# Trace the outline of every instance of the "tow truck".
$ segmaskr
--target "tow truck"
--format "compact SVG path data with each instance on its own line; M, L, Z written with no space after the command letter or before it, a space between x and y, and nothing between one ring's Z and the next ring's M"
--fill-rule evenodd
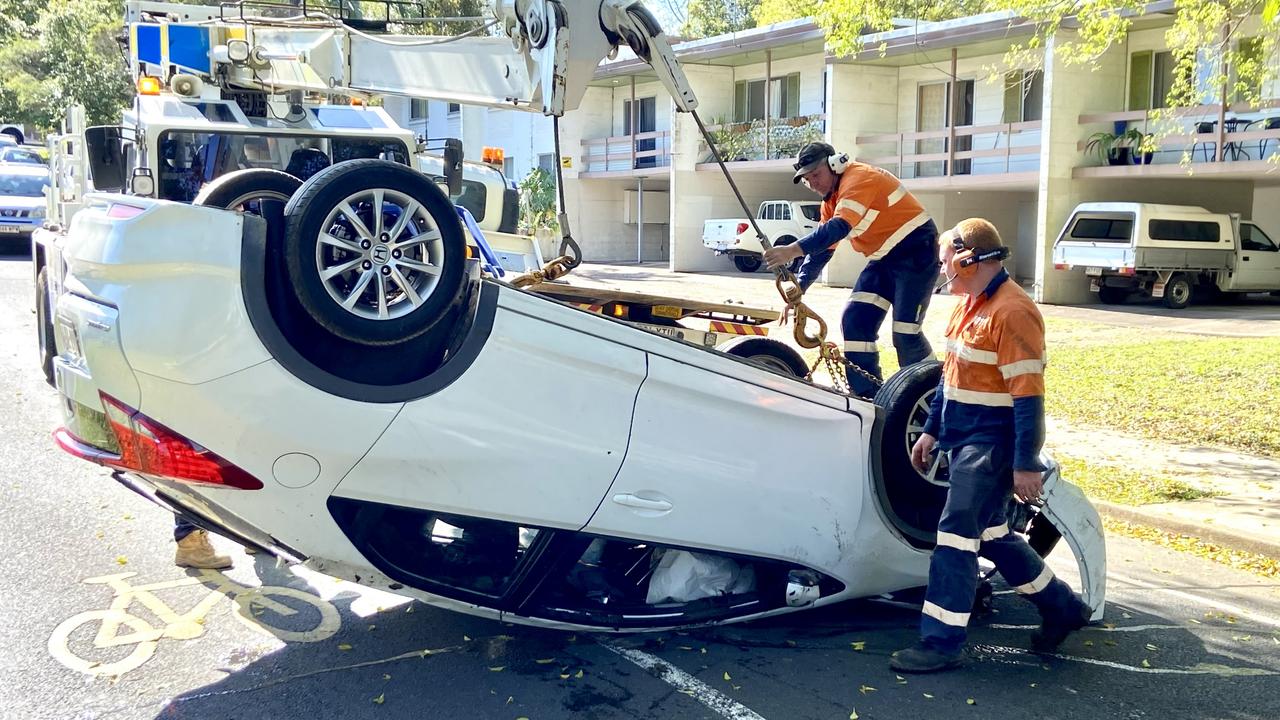
M562 255L541 271L510 279L487 272L471 253L454 203L435 181L391 159L367 158L334 163L294 189L279 214L158 199L138 192L90 193L57 242L66 274L53 305L58 354L53 363L64 416L54 440L65 452L106 467L126 487L212 531L314 570L459 611L543 627L636 630L741 621L924 585L947 487L945 462L922 474L908 460L941 372L935 361L902 368L871 399L844 394L795 374L638 326L596 295L553 280L581 258L562 212ZM228 33L213 50L218 78L252 75L254 58L305 57L333 92L392 92L544 113L557 119L577 106L600 60L626 46L651 66L681 112L696 114L697 102L658 23L637 0L498 0L489 24L504 36L401 37L373 34L368 19L309 9L282 21L237 6ZM1045 554L1061 537L1077 559L1085 601L1100 618L1105 600L1105 544L1095 508L1046 455L1045 500L1012 512L1008 522ZM647 299L652 322L735 308L680 306L658 315L659 298ZM269 175L248 169L238 198L271 197ZM89 144L88 155L118 160L113 143Z

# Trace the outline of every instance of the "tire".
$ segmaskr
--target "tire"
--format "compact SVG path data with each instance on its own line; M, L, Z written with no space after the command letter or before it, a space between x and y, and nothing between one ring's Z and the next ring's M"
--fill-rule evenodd
M1112 305L1117 305L1125 303L1132 291L1127 288L1104 286L1099 289L1098 296L1102 303Z
M782 342L762 337L740 337L721 345L718 350L727 354L737 357L774 372L798 378L805 378L810 370L798 351Z
M285 257L293 292L306 312L326 330L349 341L372 346L397 344L416 338L434 327L462 297L465 284L466 243L454 206L433 181L405 166L382 160L363 159L338 163L316 174L301 187L286 206ZM412 221L406 225L395 222L407 207L412 211ZM375 197L382 197L381 211L376 218L371 209ZM394 217L388 218L388 208L394 208Z
M302 181L290 174L276 170L255 168L235 171L221 176L203 186L192 203L196 205L263 214L260 209L253 207L256 203L267 200L279 202L283 207L302 185Z
M1183 274L1175 274L1166 284L1162 300L1163 305L1170 309L1183 309L1190 304L1194 286L1189 278Z
M915 469L910 460L910 449L919 435L941 376L942 364L935 360L926 360L903 368L893 375L877 392L873 402L885 411L879 446L872 451L879 453L880 471L876 480L881 503L892 524L905 535L920 544L931 545L935 542L937 525L947 496L948 485L945 461L940 464L934 477L930 479Z
M784 236L779 238L774 244L774 246L781 246L794 244L797 240L797 238L790 236ZM792 261L788 266L788 270L793 274L797 273L804 259L803 256Z
M36 307L39 356L41 369L47 383L52 387L56 387L53 360L57 353L53 316L48 289L47 266L41 268L37 275L36 284Z
M762 256L750 254L733 255L733 263L738 270L745 273L753 273L759 270L763 263Z

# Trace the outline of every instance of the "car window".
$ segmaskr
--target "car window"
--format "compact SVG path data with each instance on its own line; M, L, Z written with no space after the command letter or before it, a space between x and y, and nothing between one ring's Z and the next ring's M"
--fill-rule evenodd
M1241 224L1241 248L1244 250L1270 252L1280 252L1280 249L1275 244L1261 229L1249 224Z
M29 164L43 165L44 161L38 153L34 151L21 148L10 147L0 150L0 162L20 163Z
M1150 238L1154 240L1217 243L1221 237L1221 227L1218 222L1182 220L1152 219L1148 225L1148 233Z
M1085 216L1077 216L1067 236L1074 240L1086 240L1106 242L1130 242L1133 228L1133 214L1118 213L1113 215Z
M778 207L778 219L785 220L791 220L791 213L789 205L785 204L780 204Z
M771 203L762 206L761 219L774 219L774 208Z
M820 209L818 205L814 204L807 204L799 206L803 214L809 221L818 222L820 219Z
M0 195L9 196L34 197L42 197L44 188L49 184L47 176L20 174L0 174Z

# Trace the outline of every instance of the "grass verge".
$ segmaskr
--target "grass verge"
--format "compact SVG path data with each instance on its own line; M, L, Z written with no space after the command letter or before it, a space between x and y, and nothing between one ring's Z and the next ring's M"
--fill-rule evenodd
M1272 579L1280 580L1280 561L1260 554L1234 550L1191 536L1165 531L1151 527L1108 518L1103 519L1104 528L1107 533L1126 536L1160 545L1172 549L1189 553L1208 560L1240 570L1246 571Z
M1147 472L1142 470L1109 463L1098 463L1055 452L1054 457L1061 467L1063 478L1080 488L1091 498L1119 504L1135 506L1168 502L1193 500L1213 496L1217 494L1191 485L1167 474Z

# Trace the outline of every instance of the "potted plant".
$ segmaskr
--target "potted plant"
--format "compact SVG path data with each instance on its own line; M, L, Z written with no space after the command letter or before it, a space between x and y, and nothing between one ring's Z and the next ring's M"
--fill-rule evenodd
M1118 134L1104 131L1100 131L1089 137L1085 147L1085 153L1093 152L1097 154L1099 159L1113 166L1125 165L1130 164L1130 146L1122 142L1122 138L1128 133Z
M1134 164L1149 165L1153 162L1154 154L1154 150L1147 147L1147 140L1154 136L1149 133L1145 133L1135 128L1128 128L1122 136L1126 143L1132 147L1132 159Z
M553 174L541 168L534 168L519 185L520 197L520 225L524 233L534 235L538 242L545 260L550 260L558 255L559 245L557 210L556 180Z

